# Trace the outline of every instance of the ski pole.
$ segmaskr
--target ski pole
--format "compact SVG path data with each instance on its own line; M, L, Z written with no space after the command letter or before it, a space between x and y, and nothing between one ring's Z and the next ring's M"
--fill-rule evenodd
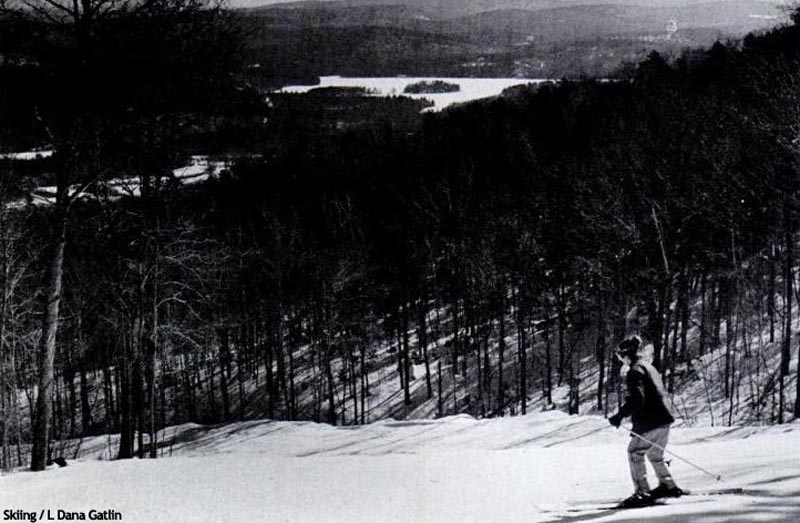
M714 478L718 481L722 481L722 476L718 474L715 474L697 465L675 453L654 442L653 442L632 430L628 429L631 434L644 442L657 448L667 453Z

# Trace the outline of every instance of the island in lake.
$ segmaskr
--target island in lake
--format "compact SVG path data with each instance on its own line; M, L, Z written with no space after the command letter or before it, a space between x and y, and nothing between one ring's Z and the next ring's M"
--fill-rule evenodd
M446 82L440 80L430 81L423 81L412 83L408 85L404 88L404 94L425 94L448 93L460 92L460 85Z

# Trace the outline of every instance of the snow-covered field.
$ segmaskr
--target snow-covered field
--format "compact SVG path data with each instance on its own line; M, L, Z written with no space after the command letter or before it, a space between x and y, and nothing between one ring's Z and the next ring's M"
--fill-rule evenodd
M795 523L800 519L800 423L771 427L674 429L671 449L723 477L720 482L676 459L672 471L682 487L698 491L741 486L745 493L684 498L663 506L617 512L565 512L567 507L624 497L630 490L625 452L627 433L610 428L602 417L570 417L558 411L511 418L476 420L466 416L405 422L385 421L357 428L337 428L309 423L255 421L212 428L189 424L164 431L163 460L98 461L92 453L102 453L107 441L101 437L85 442L85 457L64 468L38 473L20 472L0 478L0 509L33 512L115 510L128 522L276 522L307 523L480 522L531 523L549 521L753 522L760 521Z
M41 149L39 150L4 153L0 154L0 160L30 161L48 158L54 154L54 151L49 149Z
M190 185L200 183L212 178L218 177L223 171L229 167L229 162L222 160L212 160L205 156L192 156L188 165L172 170L169 180L180 185ZM94 189L99 191L105 197L112 200L127 196L137 197L141 196L141 181L137 176L127 178L115 178L108 180L100 180L94 184ZM7 204L12 208L23 208L28 205L47 206L55 204L57 190L56 186L39 186L27 198ZM6 155L0 155L0 158L7 158L17 160L35 160L51 156L53 151L45 151L48 155L44 156L37 152L30 152L10 153ZM69 197L94 198L94 194L86 192L87 188L77 184L69 187ZM160 183L165 183L163 178Z
M305 93L316 88L339 87L363 87L369 90L375 96L406 96L417 99L425 98L431 100L434 104L431 110L438 111L455 104L499 95L503 90L514 86L547 82L549 80L510 78L450 78L446 77L424 78L400 77L370 78L366 77L362 78L334 76L325 76L320 78L320 84L312 86L287 86L279 91L286 93ZM404 90L408 85L422 81L433 81L438 80L451 84L456 84L460 86L460 91L451 93L417 94L404 94Z

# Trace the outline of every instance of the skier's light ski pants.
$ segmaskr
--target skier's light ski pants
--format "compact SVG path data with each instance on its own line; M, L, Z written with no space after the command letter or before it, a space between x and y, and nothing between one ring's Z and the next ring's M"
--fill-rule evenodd
M631 476L636 492L646 493L650 490L647 477L645 458L649 460L657 476L659 483L671 488L675 486L668 467L664 460L664 453L663 449L668 444L670 428L669 424L640 434L646 439L662 447L661 449L632 435L628 448L628 452Z

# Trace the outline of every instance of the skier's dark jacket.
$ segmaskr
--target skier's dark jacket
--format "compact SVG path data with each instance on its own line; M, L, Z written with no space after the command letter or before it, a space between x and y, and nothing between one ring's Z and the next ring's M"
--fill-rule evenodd
M675 420L666 402L662 380L657 370L650 364L638 360L632 363L626 377L627 387L627 398L617 414L621 418L631 415L633 423L633 431L640 434L656 428L672 424Z

